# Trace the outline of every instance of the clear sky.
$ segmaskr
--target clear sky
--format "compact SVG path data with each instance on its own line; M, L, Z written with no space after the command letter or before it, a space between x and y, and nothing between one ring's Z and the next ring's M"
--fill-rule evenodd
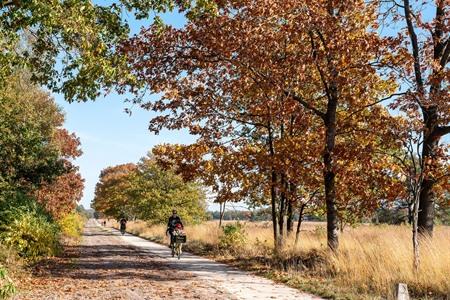
M122 96L113 94L105 98L101 98L94 102L68 104L61 95L55 95L56 102L63 107L66 114L66 120L65 127L76 134L81 139L83 154L75 163L80 166L80 171L85 180L85 189L82 201L83 206L88 208L94 195L94 191L100 171L106 167L129 162L136 162L142 157L155 145L161 143L190 143L195 140L186 132L173 132L163 131L158 135L151 134L147 129L152 113L139 108L134 108L131 117L123 111L126 105Z

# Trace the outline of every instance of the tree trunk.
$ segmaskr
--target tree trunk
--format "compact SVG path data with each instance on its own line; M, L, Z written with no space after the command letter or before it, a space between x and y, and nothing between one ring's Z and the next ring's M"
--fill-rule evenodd
M432 193L433 181L431 180L424 179L421 187L419 207L418 218L418 232L422 235L426 235L432 238L434 223L434 201Z
M226 202L222 202L224 203L220 203L220 210L219 223L219 227L222 227L222 223L225 211L225 206Z
M436 109L431 108L427 109L423 109L423 113L425 125L424 139L422 149L421 164L423 167L422 171L424 175L420 188L418 219L418 231L420 235L426 235L431 237L433 233L434 221L434 207L433 190L434 180L429 176L430 168L428 164L428 161L433 159L434 153L438 145L439 137L436 137L437 117Z
M272 221L273 227L274 241L275 251L279 250L278 249L278 241L279 237L278 226L277 218L276 199L276 193L275 186L277 179L277 177L275 171L272 171L271 176L271 207Z
M289 234L293 232L294 222L294 217L293 206L292 201L288 201L287 219L287 233Z
M273 228L274 242L275 252L277 252L281 249L280 240L280 236L278 223L277 212L277 193L276 189L278 177L274 166L272 166L271 171L271 189L270 187L271 195L271 209ZM273 144L272 126L269 121L268 128L268 140L269 152L272 159L274 158L275 152Z
M334 84L330 84L330 98L328 102L327 111L324 119L326 128L325 147L323 156L324 166L324 178L325 198L327 214L327 243L329 248L334 251L337 251L339 243L338 238L338 216L337 212L336 199L334 161L333 153L335 145L336 131L336 121L337 99L337 90Z
M278 220L279 224L279 238L278 236L279 241L278 246L280 250L283 246L286 236L285 223L286 223L287 195L286 182L287 182L285 173L281 173L280 175L280 179L279 186L281 187L280 196L280 203ZM284 137L284 124L282 123L280 127L280 139L282 140Z
M415 196L413 207L413 253L414 257L413 266L415 271L418 272L420 264L419 247L418 234L419 236L418 225L418 219L420 202L420 198L418 199L417 200L417 196Z
M284 189L282 189L280 197L280 204L278 220L279 226L279 238L282 245L284 238L285 240L285 235L284 224L286 212L286 193ZM281 180L280 185L284 188L285 175L281 175Z
M300 232L300 229L303 218L304 209L306 206L306 204L301 204L301 205L299 213L299 217L296 231L295 240L295 246L299 245L298 244Z

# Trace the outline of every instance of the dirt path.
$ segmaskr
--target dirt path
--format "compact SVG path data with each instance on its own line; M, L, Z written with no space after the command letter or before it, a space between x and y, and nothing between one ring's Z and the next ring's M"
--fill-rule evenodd
M171 258L169 248L128 234L121 236L117 231L100 227L93 221L89 221L86 227L83 240L81 246L69 248L66 256L37 269L30 286L13 299L295 299L302 300L319 298L308 295L263 278L257 277L204 258L184 253L181 260Z

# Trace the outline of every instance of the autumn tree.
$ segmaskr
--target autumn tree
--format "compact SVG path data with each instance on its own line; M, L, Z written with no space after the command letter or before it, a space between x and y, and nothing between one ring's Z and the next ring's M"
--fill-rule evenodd
M75 209L83 194L84 184L84 180L78 171L78 167L73 164L73 160L80 156L82 153L80 149L80 140L72 133L71 135L66 129L58 128L53 137L53 143L59 148L59 157L62 161L64 166L65 172L51 181L42 182L40 186L33 194L36 198L54 218L59 218L63 217Z
M8 83L0 93L0 159L1 163L0 180L0 193L17 192L28 194L37 200L54 217L59 218L72 211L81 197L83 188L83 181L74 164L74 159L81 155L80 143L77 137L63 128L64 115L51 97L35 85L31 83L28 72L21 71L10 77Z
M336 2L328 1L309 1L300 5L297 1L267 1L263 6L259 1L222 1L218 7L219 16L192 20L182 29L151 27L123 45L122 50L127 56L133 75L141 85L137 86L123 86L120 91L130 90L138 95L137 100L143 107L164 114L153 119L149 128L157 133L163 127L171 129L187 128L212 150L227 145L231 151L246 153L248 169L242 168L226 169L222 173L243 170L242 174L255 172L266 176L272 208L275 240L283 236L284 220L297 188L305 184L305 178L319 170L322 174L327 216L328 246L337 250L338 242L337 232L339 216L343 217L345 209L363 213L375 209L380 198L390 198L396 189L390 189L392 176L388 169L388 161L373 150L382 147L396 147L388 124L394 121L379 104L393 93L395 85L392 79L378 76L371 63L383 53L383 41L371 28L376 22L376 7L361 1ZM154 93L165 93L159 101L146 102L141 86Z
M418 229L421 234L432 236L436 201L436 195L441 180L447 180L438 175L439 164L448 159L448 154L443 137L450 133L449 120L450 122L449 71L450 43L449 16L450 12L448 0L440 0L429 2L403 0L401 1L385 1L384 11L387 22L396 26L393 30L399 42L392 51L400 57L399 63L392 66L392 73L397 76L402 88L406 89L407 94L399 99L391 106L401 109L413 121L409 124L416 124L415 120L420 120L420 125L409 128L416 132L421 148L417 155L420 159L419 163L423 168L424 176L419 188Z
M164 170L159 167L152 158L146 157L137 164L130 163L107 168L101 172L100 180L96 187L96 191L93 206L96 211L115 218L118 218L123 215L129 218L138 218L153 223L164 223L172 209L176 208L181 217L188 223L197 223L205 219L205 196L200 186L194 183L185 183L182 178L169 170Z
M12 189L20 189L29 191L37 187L44 181L50 181L64 173L64 164L59 155L59 148L53 138L58 126L62 125L63 115L49 96L28 81L28 75L19 73L9 78L7 87L0 91L0 178L1 190Z
M98 212L104 213L104 214L118 219L122 213L130 217L134 216L132 209L133 200L128 192L131 187L131 179L133 172L137 169L136 165L132 163L129 163L106 168L101 171L98 182L95 189L95 196L92 207Z

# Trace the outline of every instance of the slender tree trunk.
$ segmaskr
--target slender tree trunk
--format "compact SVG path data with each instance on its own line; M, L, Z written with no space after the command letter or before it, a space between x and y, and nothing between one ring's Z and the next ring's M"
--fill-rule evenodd
M222 227L222 223L225 211L225 208L226 202L222 202L224 203L220 203L220 210L219 223L219 227Z
M285 239L285 235L286 233L284 229L285 220L285 216L284 209L285 211L284 204L284 200L280 200L281 203L283 207L280 207L278 214L278 236L277 245L278 249L282 249L284 244Z
M339 243L338 236L338 216L336 202L335 176L333 150L334 152L336 133L336 121L337 99L337 90L334 84L330 84L331 93L330 100L328 101L327 112L325 116L326 135L325 146L323 157L324 165L324 178L325 198L327 214L327 243L330 249L334 251L337 251Z
M413 244L413 253L414 257L413 266L415 271L418 272L420 264L419 245L419 241L418 237L419 233L418 226L418 217L419 213L420 197L418 200L418 195L416 196L414 197L413 212L413 238L412 236ZM418 190L417 193L418 194Z
M284 221L285 221L286 209L286 191L283 189L280 194L280 200L279 217L278 221L279 225L279 232L280 246L282 245L285 238ZM281 176L280 185L284 188L285 175L283 173Z
M284 242L286 238L286 232L285 228L286 218L287 200L286 179L286 175L283 171L280 175L280 180L279 184L280 190L280 201L279 214L278 218L279 228L278 245L279 249L282 249ZM284 124L282 123L280 127L280 139L284 139Z
M277 218L276 197L276 192L275 187L277 179L277 177L275 171L272 171L271 176L271 207L272 221L273 227L274 241L275 251L279 250L278 249L278 241L279 237L278 226Z
M292 201L288 201L287 218L287 233L289 234L293 232L294 222L294 218L293 205Z
M304 208L306 207L306 204L301 204L300 210L299 213L299 217L296 231L295 240L295 246L297 246L299 241L300 231L301 226L303 219Z
M272 165L271 172L271 190L270 188L271 194L271 208L273 228L275 253L277 253L281 248L282 244L282 239L280 233L280 228L278 225L279 221L277 215L277 190L276 190L278 178L275 168ZM275 155L275 151L273 143L273 137L272 126L269 121L268 128L268 140L269 152L273 162L273 160ZM281 211L280 216L282 220Z

